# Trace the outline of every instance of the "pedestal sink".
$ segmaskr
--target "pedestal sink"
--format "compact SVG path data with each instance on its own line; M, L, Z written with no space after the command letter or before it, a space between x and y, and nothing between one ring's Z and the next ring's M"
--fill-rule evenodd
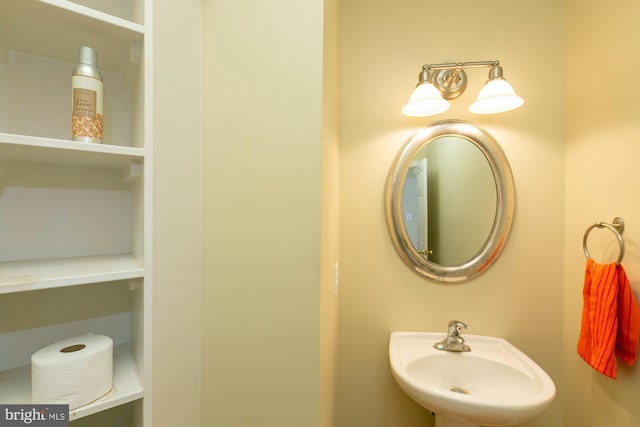
M436 415L436 427L506 426L523 423L538 415L549 406L555 395L555 384L542 369L521 351L503 338L473 335L464 335L465 342L471 347L471 352L451 352L434 349L434 344L442 340L447 334L428 332L393 332L390 337L389 350L390 365L394 377L402 389L418 403Z

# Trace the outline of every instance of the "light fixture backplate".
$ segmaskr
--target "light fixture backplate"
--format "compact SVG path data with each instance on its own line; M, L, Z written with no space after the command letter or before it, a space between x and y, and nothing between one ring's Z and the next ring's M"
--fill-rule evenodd
M443 99L450 100L458 97L465 91L467 84L467 75L463 68L457 68L455 69L442 69L433 71L432 80L434 86L441 92Z

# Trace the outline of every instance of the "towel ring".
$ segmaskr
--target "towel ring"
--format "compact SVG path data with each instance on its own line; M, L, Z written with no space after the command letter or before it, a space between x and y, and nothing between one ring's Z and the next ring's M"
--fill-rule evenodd
M619 255L616 261L616 264L620 264L624 256L624 249L625 251L624 241L622 237L622 234L624 230L624 221L621 217L617 217L613 219L613 224L609 224L604 222L599 222L594 224L587 228L584 235L583 240L583 250L585 255L587 259L591 258L587 248L587 241L588 235L593 228L606 228L613 232L616 237L618 241L620 250Z

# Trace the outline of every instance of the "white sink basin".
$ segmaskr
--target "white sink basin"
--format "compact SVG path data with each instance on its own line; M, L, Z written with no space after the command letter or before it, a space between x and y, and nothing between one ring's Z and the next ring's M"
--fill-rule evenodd
M400 387L418 403L442 418L452 420L451 424L436 421L436 425L469 425L502 426L523 423L539 414L548 407L555 395L555 384L541 368L521 351L504 339L464 334L465 343L471 347L471 352L451 352L434 349L433 345L446 337L446 333L416 332L393 332L390 339L389 355L392 372Z

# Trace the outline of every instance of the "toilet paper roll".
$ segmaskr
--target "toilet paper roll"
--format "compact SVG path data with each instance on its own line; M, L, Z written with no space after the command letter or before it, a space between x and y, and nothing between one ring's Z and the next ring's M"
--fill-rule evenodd
M70 411L87 404L106 394L111 390L113 383L113 342L111 338L101 335L86 335L60 341L47 346L33 354L31 358L32 386L32 403L39 404L69 404Z

